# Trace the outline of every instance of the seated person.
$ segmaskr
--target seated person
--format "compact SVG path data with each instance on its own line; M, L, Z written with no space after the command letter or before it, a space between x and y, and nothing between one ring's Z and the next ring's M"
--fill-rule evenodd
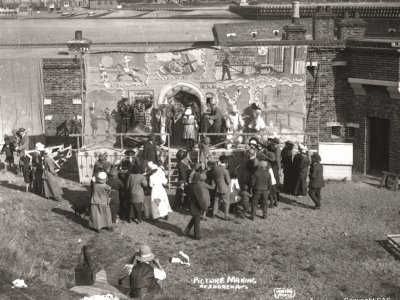
M140 250L133 255L128 261L124 268L129 272L118 280L118 284L122 286L122 280L129 275L130 277L130 286L131 290L130 293L131 297L139 297L145 292L161 292L161 287L157 280L163 280L166 278L166 274L163 268L160 264L158 259L154 255L151 251L150 247L146 245L141 245ZM136 267L140 265L140 267Z

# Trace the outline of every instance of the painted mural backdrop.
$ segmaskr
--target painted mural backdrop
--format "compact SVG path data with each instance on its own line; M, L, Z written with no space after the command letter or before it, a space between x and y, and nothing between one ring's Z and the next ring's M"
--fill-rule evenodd
M218 106L229 111L232 110L232 105L236 105L241 113L245 123L245 129L254 129L255 126L269 135L274 135L304 132L306 113L305 89L306 85L306 68L307 46L261 46L259 47L237 47L223 48L218 53L218 60L216 64L216 71L217 89L216 94L218 101ZM257 116L259 112L262 122L258 126L254 123ZM286 137L300 141L304 137L297 135ZM260 110L250 109L256 107Z
M173 79L179 80L180 79L199 79L204 78L205 72L205 65L204 54L202 49L195 49L195 50L161 53L156 53L157 61L157 69L156 71L158 79L164 80Z
M84 144L88 146L92 145L115 146L118 142L113 134L126 132L130 125L133 125L133 113L135 104L138 107L136 117L146 124L146 118L149 119L147 110L144 103L152 103L154 95L152 90L147 89L149 75L146 60L146 55L143 53L99 53L95 54L89 54L85 57L86 71L86 81L87 91L85 107L85 133L91 135L85 138ZM121 101L122 97L128 98L127 102ZM146 89L141 92L137 92L138 89Z

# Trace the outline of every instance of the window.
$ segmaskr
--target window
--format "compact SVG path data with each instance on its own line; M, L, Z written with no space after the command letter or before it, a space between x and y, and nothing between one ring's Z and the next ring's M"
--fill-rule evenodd
M346 127L346 138L352 140L354 139L355 133L355 127Z
M252 37L255 38L257 36L257 32L256 31L252 31L254 32L251 32Z
M331 137L334 138L340 138L341 136L341 126L332 126L331 129Z

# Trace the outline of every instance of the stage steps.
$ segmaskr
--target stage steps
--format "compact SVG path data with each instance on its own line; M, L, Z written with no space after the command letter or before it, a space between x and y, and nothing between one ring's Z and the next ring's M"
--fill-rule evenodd
M171 189L176 189L178 181L178 176L177 161L176 154L179 150L180 149L172 148L170 149L171 161L171 173L170 177L171 185ZM198 161L198 151L196 150L194 150L189 153L189 155L192 162L193 163L197 163Z

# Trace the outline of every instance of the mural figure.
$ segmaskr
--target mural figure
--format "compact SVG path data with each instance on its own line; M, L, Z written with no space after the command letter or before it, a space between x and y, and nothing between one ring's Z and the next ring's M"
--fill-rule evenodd
M225 75L226 74L228 78L228 80L231 80L230 67L229 55L228 52L225 56L225 58L222 63L222 79L220 80L224 81Z
M93 105L92 107L89 107L90 123L92 130L92 135L95 136L97 132L98 126L98 120L101 119L100 117L96 115L95 109Z
M158 66L157 71L160 76L159 79L173 78L175 79L189 76L193 78L200 77L204 76L205 68L205 63L203 58L203 54L202 50L195 49L197 50L184 51L184 52L161 53L157 54L157 62Z
M108 81L108 77L107 68L101 63L99 63L99 68L101 81L107 89L108 88L110 87L110 83Z
M141 82L139 75L140 71L140 69L138 68L134 68L129 66L129 64L132 60L131 59L133 58L125 54L123 58L123 65L119 63L117 65L116 63L117 72L118 72L117 76L117 80L121 81L121 77L124 76L130 76L133 80L135 82Z

